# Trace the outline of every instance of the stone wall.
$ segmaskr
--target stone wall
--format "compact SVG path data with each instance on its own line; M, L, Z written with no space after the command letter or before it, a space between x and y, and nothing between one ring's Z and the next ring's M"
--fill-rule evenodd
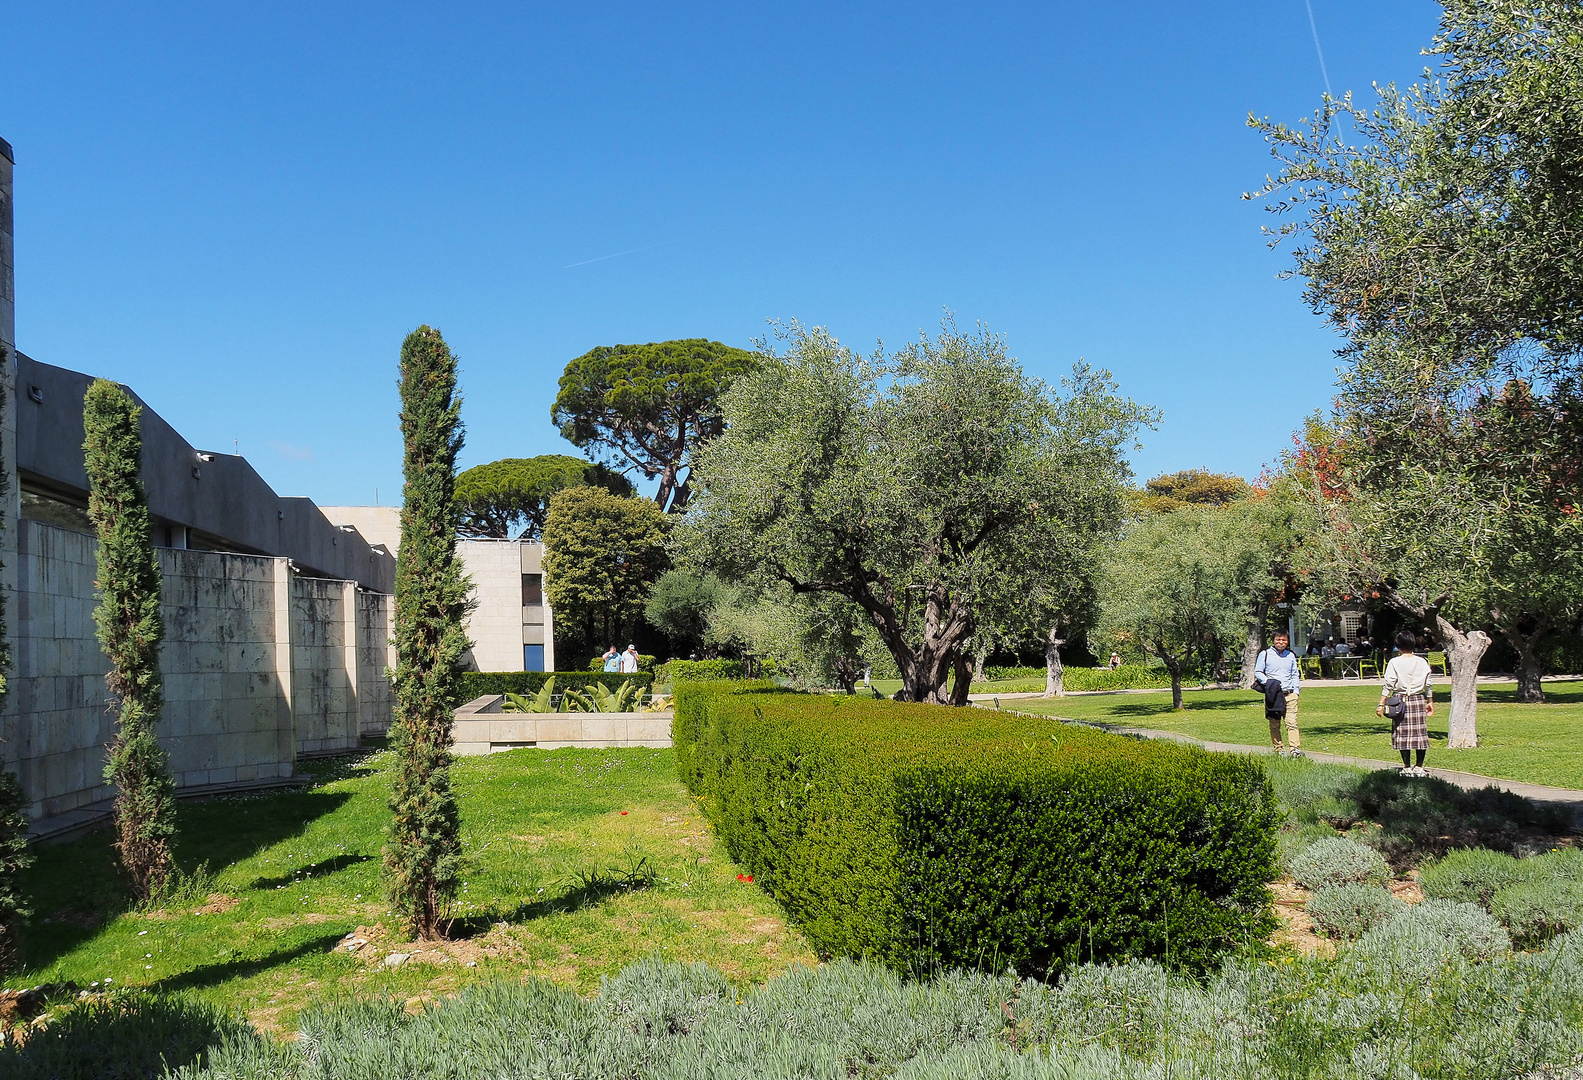
M158 548L163 581L162 602L166 633L160 657L166 702L160 732L180 788L258 785L291 776L296 755L354 747L361 732L381 733L389 724L390 597L357 589L354 582L299 577L286 559ZM18 768L35 821L67 815L104 802L111 794L102 779L106 745L115 731L103 679L108 666L94 635L95 538L39 521L21 520L18 527L17 584L12 626L13 661L0 756Z

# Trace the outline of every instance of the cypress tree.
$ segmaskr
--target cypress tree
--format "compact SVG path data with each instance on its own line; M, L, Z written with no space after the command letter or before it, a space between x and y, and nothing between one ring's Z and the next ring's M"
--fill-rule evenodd
M160 608L161 577L151 540L151 520L141 478L140 408L121 386L101 378L90 385L84 399L85 463L90 485L89 514L97 534L97 638L111 665L106 682L118 715L104 778L118 788L114 803L117 852L140 902L159 895L172 868L170 847L175 831L175 785L155 731L162 707L162 683L157 661L163 630Z
M422 325L405 338L400 359L401 424L404 446L404 493L396 571L392 743L399 761L389 804L394 817L383 855L391 897L415 938L434 938L457 888L461 856L459 812L449 781L453 712L460 690L460 659L469 645L462 626L469 606L470 585L457 560L455 547L459 513L455 503L455 460L463 439L455 360L438 330Z
M25 795L15 772L0 770L0 976L6 975L20 958L20 923L29 913L20 884L21 873L32 861L27 842L28 821ZM10 652L5 620L4 599L0 593L0 707L8 691ZM4 504L4 497L8 490L8 476L0 460L0 505ZM0 412L6 405L4 387L0 385ZM6 528L6 515L0 513L0 529ZM10 361L0 349L0 363Z

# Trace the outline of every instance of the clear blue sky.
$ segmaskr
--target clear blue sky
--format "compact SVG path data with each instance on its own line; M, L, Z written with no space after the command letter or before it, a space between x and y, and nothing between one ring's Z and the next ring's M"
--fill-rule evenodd
M246 454L278 491L332 503L392 502L400 488L394 367L402 335L424 321L440 327L462 360L468 440L463 464L568 450L547 419L563 364L594 345L702 336L748 347L772 319L802 319L864 349L936 328L943 308L1003 332L1029 371L1054 379L1080 356L1114 371L1127 393L1162 407L1165 420L1134 459L1139 476L1196 465L1253 476L1332 390L1335 340L1306 309L1258 231L1266 216L1238 194L1257 186L1271 162L1246 113L1296 120L1317 105L1324 84L1303 0L1262 3L764 4L59 3L10 0L1 16L0 134L16 146L18 345L36 359L126 381L198 446ZM1416 78L1440 9L1425 0L1311 0L1334 90Z

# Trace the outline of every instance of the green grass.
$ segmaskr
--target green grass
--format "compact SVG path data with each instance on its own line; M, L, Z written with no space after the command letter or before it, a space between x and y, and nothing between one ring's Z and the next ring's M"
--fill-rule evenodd
M393 951L410 951L381 892L380 861L390 752L376 751L315 765L322 782L308 790L181 805L178 862L189 873L206 864L215 876L183 901L149 913L134 910L112 864L107 832L41 849L26 882L36 910L26 934L27 966L7 986L64 981L188 993L248 1017L265 1030L287 1030L309 1002L356 993L432 998L479 980L536 976L583 993L644 955L706 962L741 983L758 983L795 962L816 959L771 899L737 875L677 779L672 751L644 749L521 751L460 760L452 773L462 809L468 867L451 943L393 969L382 962ZM377 931L357 956L334 948L343 936L361 927Z
M1583 789L1583 682L1547 684L1545 705L1517 703L1514 684L1487 684L1479 686L1479 748L1453 751L1446 749L1450 689L1442 687L1435 692L1436 712L1429 720L1429 765L1542 784ZM1056 700L1017 699L1004 707L1080 720L1116 723L1184 733L1203 740L1263 746L1269 743L1268 725L1263 715L1262 699L1249 691L1202 690L1186 694L1183 712L1172 711L1170 692L1076 695ZM1398 757L1390 748L1388 722L1374 715L1380 692L1377 685L1310 687L1301 694L1300 722L1304 749L1388 761Z

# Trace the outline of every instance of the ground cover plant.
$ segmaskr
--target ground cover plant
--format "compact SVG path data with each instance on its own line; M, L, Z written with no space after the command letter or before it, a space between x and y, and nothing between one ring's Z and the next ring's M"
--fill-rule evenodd
M1053 973L1079 957L1157 956L1202 969L1227 950L1263 938L1273 927L1267 883L1273 879L1277 811L1266 775L1252 758L1107 735L1087 729L989 713L787 692L760 684L679 683L674 730L680 776L701 799L731 852L786 909L822 955L872 958L911 971L1012 964L1022 972Z
M1443 687L1436 688L1436 714L1428 720L1430 738L1428 766L1469 771L1491 776L1583 790L1583 681L1546 682L1546 704L1519 703L1514 683L1480 684L1479 747L1471 749L1446 751L1449 695ZM1137 693L1003 701L1003 707L1069 718L1180 732L1199 739L1267 747L1269 736L1261 699L1249 691L1199 690L1186 693L1182 712L1172 711L1169 694ZM1306 687L1301 696L1303 748L1382 761L1393 760L1387 723L1373 713L1379 699L1378 685Z
M743 982L758 981L812 954L764 893L742 881L676 778L673 751L653 749L523 751L457 760L451 775L463 813L464 866L451 941L426 946L407 941L380 891L379 862L393 754L385 750L307 764L321 781L307 790L179 804L178 865L192 882L180 901L147 909L134 905L114 871L106 832L42 849L22 883L34 902L24 966L5 987L71 982L92 993L124 986L185 994L272 1031L292 1030L297 1012L313 1001L356 994L432 998L476 981L533 975L582 993L647 953L706 962ZM413 954L401 967L385 966L391 953ZM350 953L344 941L369 941Z
M607 979L592 1000L540 981L487 983L429 1007L414 1007L390 997L328 1003L304 1013L300 1040L263 1039L190 1009L189 1023L204 1058L171 1059L181 1080L382 1080L392 1076L490 1080L504 1076L577 1076L597 1080L692 1080L750 1077L924 1080L1279 1080L1398 1078L1446 1080L1561 1076L1583 1056L1583 934L1564 935L1541 953L1512 954L1498 925L1474 905L1431 901L1400 911L1334 957L1233 958L1203 979L1185 978L1149 962L1080 966L1051 985L1003 973L954 973L928 980L906 980L877 965L848 962L794 969L753 988L736 987L708 967L647 959ZM0 1051L0 1071L25 1080L52 1075L21 1054ZM80 1019L74 1036L99 1049L113 1044L93 1028L113 1015Z

